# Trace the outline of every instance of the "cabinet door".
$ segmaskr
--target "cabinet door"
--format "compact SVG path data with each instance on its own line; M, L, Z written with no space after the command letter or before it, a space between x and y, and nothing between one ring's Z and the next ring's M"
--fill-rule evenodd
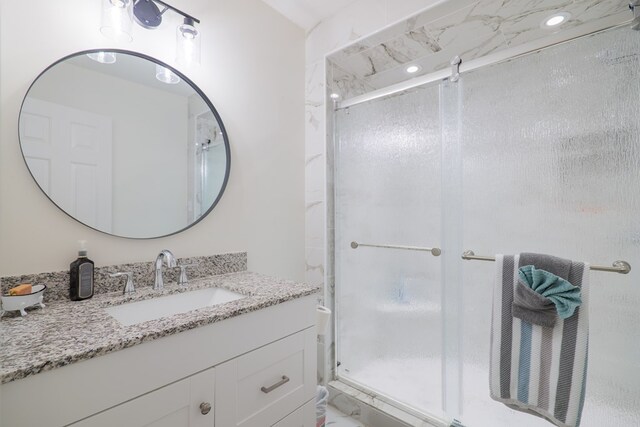
M281 420L314 397L316 389L316 329L312 327L226 362L216 367L216 425L220 427L263 427L272 425Z
M272 426L273 427L316 427L315 408L315 399L313 399L289 415Z
M164 387L73 424L74 427L111 427L116 426L141 427L214 427L214 422L214 368ZM208 414L202 414L201 404L208 404L212 407Z

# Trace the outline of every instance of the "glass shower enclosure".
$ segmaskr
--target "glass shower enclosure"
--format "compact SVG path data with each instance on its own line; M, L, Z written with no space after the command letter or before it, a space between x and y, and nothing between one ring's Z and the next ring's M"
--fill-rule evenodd
M466 249L487 257L499 253L540 252L606 266L619 259L640 267L640 34L622 26L466 73L456 82L437 82L335 111L335 236L336 376L340 380L425 419L460 420L465 426L547 426L548 421L511 409L489 398L489 346L494 265L488 262L466 261L460 257ZM627 275L595 271L591 272L589 356L586 396L581 425L587 427L640 425L640 287L633 271ZM440 257L425 249L442 248Z

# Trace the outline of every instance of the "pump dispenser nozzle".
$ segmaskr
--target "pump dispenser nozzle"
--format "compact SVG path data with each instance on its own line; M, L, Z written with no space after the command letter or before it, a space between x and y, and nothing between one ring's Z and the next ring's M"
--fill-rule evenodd
M87 255L86 242L86 240L78 240L79 249L78 251L78 255L84 257L88 256Z

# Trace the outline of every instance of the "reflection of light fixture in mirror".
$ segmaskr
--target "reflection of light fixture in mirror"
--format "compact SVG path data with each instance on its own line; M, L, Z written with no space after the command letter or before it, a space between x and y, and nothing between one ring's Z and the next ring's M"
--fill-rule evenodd
M102 14L100 31L107 37L119 41L132 41L132 6L133 0L102 0Z
M177 27L176 34L176 60L179 64L186 65L200 65L200 33L195 27L193 18L185 17L183 23Z
M200 31L194 26L201 22L192 16L181 11L161 0L103 0L101 32L106 36L113 39L131 41L132 24L134 20L142 27L146 29L156 29L162 24L164 12L171 10L184 18L183 23L178 26L176 32L176 61L183 65L192 65L200 63Z
M95 52L87 54L88 57L93 60L100 63L107 64L112 64L116 62L116 53L114 52L107 52L102 51L98 52Z
M156 64L156 79L164 83L171 84L178 84L181 80L177 75L167 68L161 65Z

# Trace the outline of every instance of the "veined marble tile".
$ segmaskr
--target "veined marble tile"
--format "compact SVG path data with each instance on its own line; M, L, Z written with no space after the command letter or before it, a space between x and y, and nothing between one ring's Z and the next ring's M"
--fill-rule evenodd
M310 63L323 59L326 54L348 46L352 42L372 33L386 25L386 0L360 0L351 4L329 20L323 21L310 31L307 36L306 51L306 62Z
M627 0L587 0L585 1L576 1L571 9L572 13L575 11L577 16L583 21L585 21L595 17L605 17L614 15L623 12L628 14L631 20L631 13L627 5L631 2Z
M429 22L448 15L464 7L477 3L478 0L467 0L445 1L435 2L431 0L423 0L425 10L421 11L414 9L414 14L401 21L396 23L373 34L360 42L369 44L371 46L381 44L407 33L423 27ZM392 0L388 0L389 4L388 9L388 18L389 22L395 22L401 10L411 10L412 4L419 0L399 2Z
M340 63L341 68L348 70L360 78L366 78L412 61L416 58L418 58L438 52L442 49L438 42L426 28L422 27L408 32L369 49L352 56Z
M311 106L307 105L305 109L306 124L305 125L305 158L307 161L314 157L325 153L324 127L326 126L325 118L325 114L323 106Z
M572 0L551 0L541 1L536 1L519 3L515 1L509 1L501 7L496 6L498 2L489 3L489 7L496 8L495 14L497 23L500 29L511 42L511 46L518 35L534 32L533 36L526 36L518 43L523 43L527 40L532 40L536 38L541 38L553 32L552 30L547 30L540 28L541 22L551 14L561 11L568 11L574 3ZM569 26L579 24L578 20L572 18L569 22L562 25L561 29L565 29Z
M394 22L412 15L416 15L416 11L421 11L417 14L423 14L422 10L429 8L430 9L439 3L442 3L438 0L405 0L400 2L392 0L388 0L388 19L390 22ZM403 22L407 22L406 18Z
M305 129L305 161L310 162L314 157L325 154L326 150L325 143L325 133L323 128L326 126L326 122L324 110L322 107L316 107L314 108L308 107L306 112L307 116L307 121Z
M589 23L595 23L609 17L615 17L621 22L631 18L626 0L487 0L475 1L467 0L463 2L445 2L428 9L413 17L384 29L363 40L359 40L354 46L331 56L339 75L332 84L343 87L343 100L415 77L405 74L404 67L407 62L417 63L422 66L422 75L451 66L448 61L457 54L466 61L485 56L500 50L552 36L558 33L540 27L541 22L548 16L558 11L570 12L572 16L569 22L559 28L559 32Z
M325 188L325 158L324 154L316 154L306 159L305 170L305 190L307 193L320 194L324 194ZM316 200L322 200L325 198L323 197Z
M327 409L326 427L366 427L366 425L330 406Z
M315 107L323 106L325 91L325 72L324 61L320 60L306 66L305 73L305 100L306 104Z
M379 44L374 40L370 38L367 38L362 40L357 41L341 50L332 54L332 59L336 62L341 63L348 60L351 56L359 54Z
M422 27L438 19L444 18L461 10L482 2L482 0L457 0L455 1L445 1L425 10L406 20L406 22L411 22L412 28L407 28L409 29Z
M427 25L428 29L442 48L442 52L447 52L447 65L449 59L456 55L461 56L465 61L489 54L499 49L507 47L506 40L500 30L496 17L491 15L481 15L475 14L476 6L471 6L441 19L435 20Z
M590 1L576 1L562 7L560 1L557 8L553 9L541 7L537 10L522 13L513 17L506 17L501 27L510 46L517 46L535 40L544 38L561 31L583 25L587 22L591 22L608 18L619 14L621 23L626 17L631 18L631 14L628 8L628 2L619 0L608 0ZM558 11L565 11L571 14L569 21L556 30L544 29L539 26L544 19Z
M305 241L306 246L319 247L324 247L325 243L325 204L323 200L311 200L307 196L305 218Z
M325 93L325 72L324 61L319 61L307 66L305 75L306 79L305 90L305 118L306 122L305 131L306 158L323 152L323 141L321 141L324 127L324 118L323 109Z
M324 283L324 247L307 247L305 251L306 253L306 283L310 284L314 284L321 287Z
M369 92L376 89L369 84L363 79L353 73L345 71L344 69L330 61L327 73L332 79L335 92L339 94L342 99L346 99Z

